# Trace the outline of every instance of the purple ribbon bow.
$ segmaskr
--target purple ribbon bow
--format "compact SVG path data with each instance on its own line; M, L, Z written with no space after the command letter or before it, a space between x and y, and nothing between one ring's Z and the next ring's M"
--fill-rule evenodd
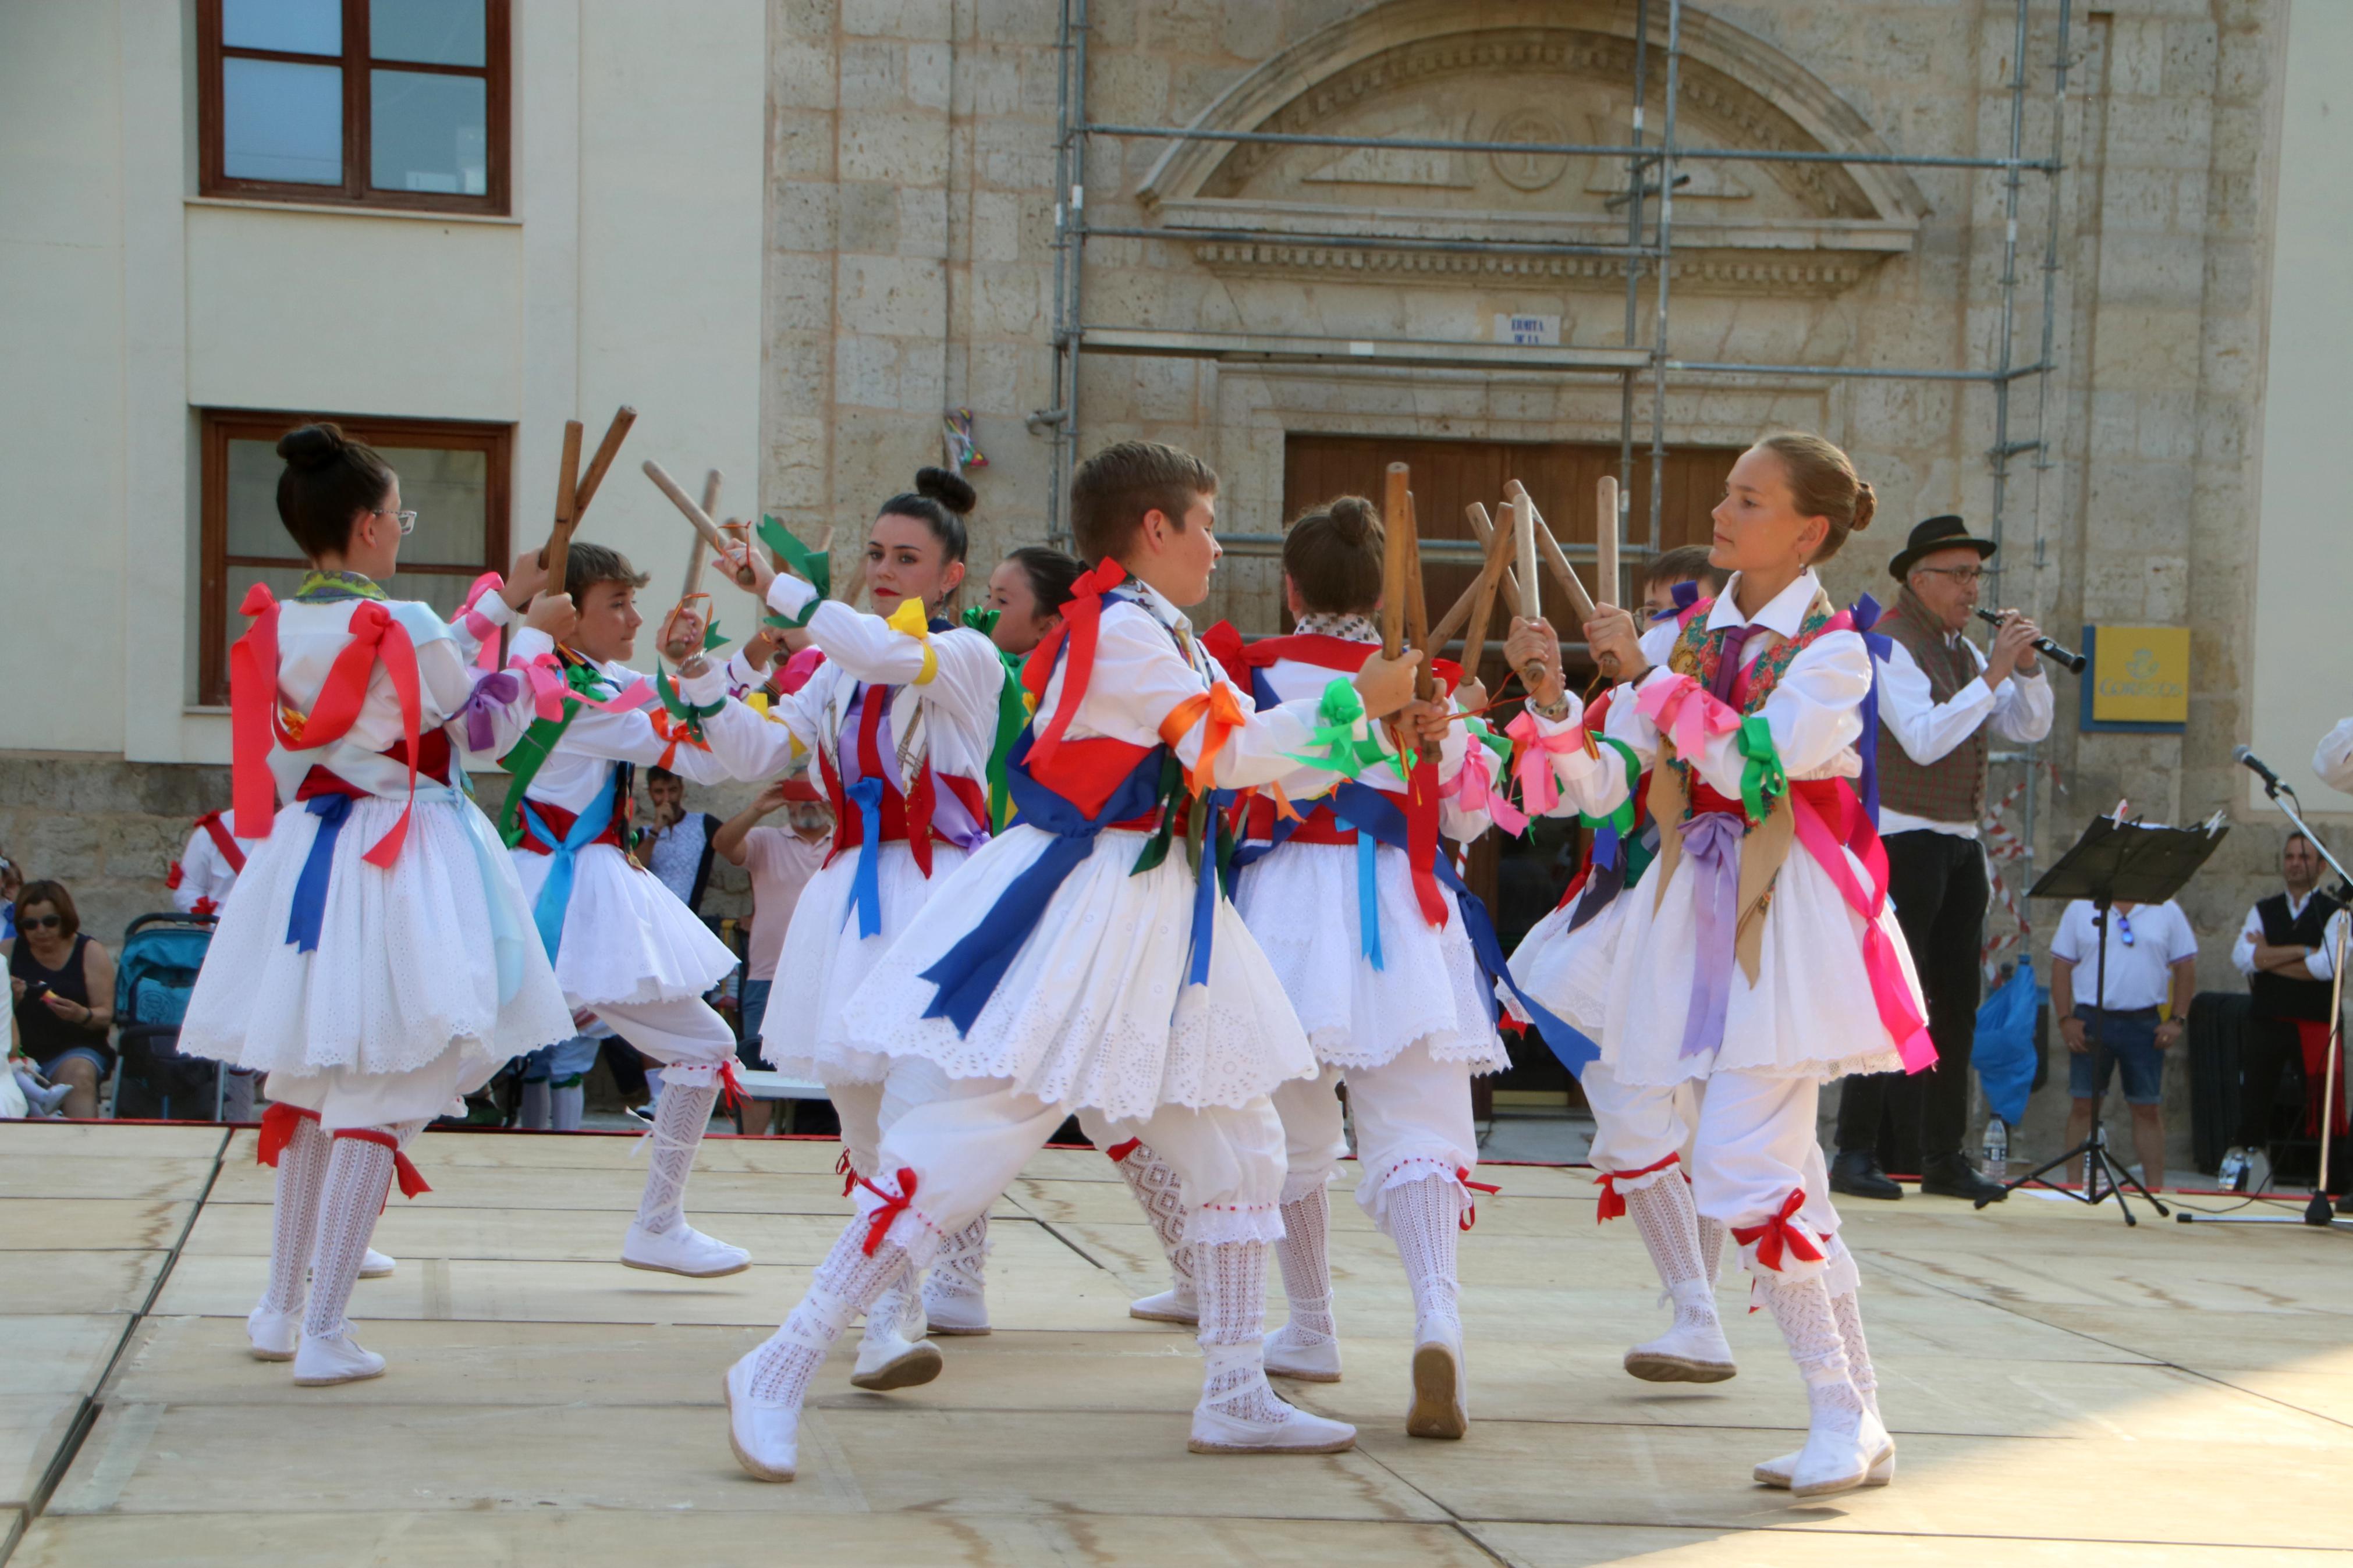
M475 684L460 712L466 722L467 747L480 753L491 751L496 740L494 722L499 711L512 704L522 690L521 679L513 671L501 671L488 675Z
M1680 824L1683 851L1693 866L1697 950L1693 990L1679 1055L1686 1058L1718 1049L1724 1038L1737 921L1739 847L1743 833L1737 818L1731 813L1704 811Z
M1740 670L1741 657L1746 643L1759 628L1752 624L1730 628L1726 633L1721 648L1719 663L1708 686L1711 695L1728 704Z

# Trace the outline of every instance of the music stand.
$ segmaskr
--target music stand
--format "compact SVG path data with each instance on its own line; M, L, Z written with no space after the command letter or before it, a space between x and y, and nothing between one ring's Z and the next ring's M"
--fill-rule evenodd
M2105 816L2094 819L2082 837L2029 890L2029 898L2090 900L2094 906L2098 945L2091 1043L2095 1056L2105 1043L2105 978L2110 910L2115 901L2157 905L2172 898L2201 867L2229 830L2211 824L2189 829L2123 823ZM2094 1207L2114 1194L2126 1226L2137 1226L2124 1194L2127 1185L2164 1216L2171 1211L2107 1152L2100 1124L2103 1095L2094 1100L2091 1126L2084 1141L2004 1187L2001 1195L2026 1184L2038 1184ZM2081 1157L2085 1161L2084 1188L2078 1193L2044 1179L2045 1173ZM1978 1198L1974 1206L1982 1209L1993 1198Z

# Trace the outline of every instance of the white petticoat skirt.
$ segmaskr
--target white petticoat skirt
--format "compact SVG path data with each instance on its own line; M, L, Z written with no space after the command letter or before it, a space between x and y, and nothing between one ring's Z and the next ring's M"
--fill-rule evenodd
M736 956L657 877L638 868L613 844L592 844L579 850L554 973L571 1005L593 1008L602 1004L633 1005L701 997L736 968ZM528 910L533 907L554 863L554 857L518 849L512 854ZM553 1044L573 1033L567 1021L565 1030L531 1047Z
M810 878L795 907L781 952L761 1030L761 1054L770 1066L790 1076L832 1084L879 1084L889 1074L888 1056L854 1047L846 1040L842 1015L856 988L917 919L938 889L967 858L965 849L936 842L932 846L933 875L924 878L905 841L889 841L880 847L875 868L881 916L879 934L861 939L852 899L858 851L849 848Z
M1006 1078L1023 1095L1098 1110L1113 1121L1142 1121L1161 1105L1242 1107L1288 1079L1315 1076L1318 1067L1274 971L1230 903L1218 901L1208 984L1188 984L1195 881L1179 840L1161 865L1140 876L1130 874L1146 838L1139 832L1107 829L1059 888L968 1033L961 1036L950 1019L923 1017L938 989L921 976L991 912L999 894L1041 856L1053 836L1018 823L973 855L937 888L924 915L888 952L850 998L842 1016L846 1042L860 1051L931 1058L953 1078Z
M303 954L287 936L293 895L322 821L300 803L282 809L249 859L212 940L180 1031L182 1053L270 1073L269 1094L323 1112L331 1129L439 1115L454 1096L479 1087L509 1058L571 1033L570 1014L533 927L528 904L495 832L473 804L452 793L419 795L400 856L387 870L362 858L399 817L402 801L375 797L354 800L333 847L316 950Z
M1803 845L1793 843L1776 879L1764 921L1758 979L1752 987L1736 957L1730 957L1726 1019L1721 1049L1687 1058L1679 1055L1696 975L1695 861L1679 859L1662 896L1650 877L1616 900L1624 910L1599 1037L1602 1057L1621 1084L1667 1086L1726 1071L1828 1080L1847 1074L1900 1069L1897 1044L1881 1020L1862 956L1863 923ZM1879 918L1915 1013L1925 1013L1919 984L1895 915L1883 907ZM1870 886L1860 862L1842 847L1857 882Z
M1382 966L1377 970L1363 952L1357 848L1354 846L1292 843L1281 846L1243 871L1234 895L1234 906L1261 947L1301 1022L1318 1061L1343 1068L1383 1066L1419 1043L1435 1062L1461 1062L1479 1073L1504 1070L1510 1062L1483 1000L1487 986L1451 890L1443 890L1450 916L1442 929L1428 925L1414 889L1409 856L1386 845L1375 853L1375 888Z
M1622 892L1591 920L1572 932L1567 928L1577 901L1551 911L1530 929L1508 962L1514 980L1532 999L1599 1043L1602 1040L1609 991L1628 909L1633 900L1651 897L1651 889L1639 885ZM1502 1001L1525 1022L1524 1011L1499 987Z

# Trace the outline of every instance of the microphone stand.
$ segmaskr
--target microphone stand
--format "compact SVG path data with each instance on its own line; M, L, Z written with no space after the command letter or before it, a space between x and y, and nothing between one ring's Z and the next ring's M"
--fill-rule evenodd
M2194 1214L2185 1209L2176 1215L2179 1223L2300 1224L2319 1228L2332 1228L2341 1222L2333 1212L2328 1188L2334 1105L2343 1047L2343 996L2348 939L2353 939L2353 911L2330 922L2337 932L2332 958L2331 1025L2325 1058L2324 1093L2319 1108L2320 1144L2312 1197L2301 1216ZM2353 879L2318 835L2303 820L2295 790L2274 777L2263 776L2266 795L2337 876L2340 886L2353 886Z

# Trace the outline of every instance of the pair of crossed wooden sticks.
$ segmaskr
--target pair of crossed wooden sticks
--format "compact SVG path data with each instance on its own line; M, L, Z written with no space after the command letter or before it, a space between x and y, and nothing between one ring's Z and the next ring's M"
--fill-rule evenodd
M1463 670L1473 680L1483 659L1491 619L1499 592L1512 614L1536 619L1540 615L1539 559L1567 594L1580 624L1593 617L1596 604L1522 483L1514 479L1506 482L1503 504L1510 527L1496 527L1483 503L1472 502L1466 510L1471 531L1486 553L1479 575L1428 634L1428 648L1440 647L1460 630L1464 636ZM1597 579L1613 597L1617 595L1618 485L1614 476L1599 480L1598 498L1599 559Z

